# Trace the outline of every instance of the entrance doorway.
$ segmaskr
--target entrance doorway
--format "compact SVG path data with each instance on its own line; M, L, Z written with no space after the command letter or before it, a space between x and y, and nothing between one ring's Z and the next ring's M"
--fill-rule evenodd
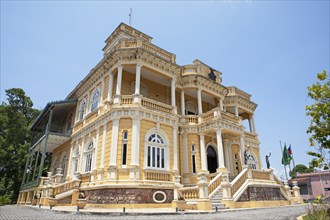
M218 167L217 160L217 154L214 148L212 147L214 146L209 145L207 148L207 155L208 171L211 173L215 173Z

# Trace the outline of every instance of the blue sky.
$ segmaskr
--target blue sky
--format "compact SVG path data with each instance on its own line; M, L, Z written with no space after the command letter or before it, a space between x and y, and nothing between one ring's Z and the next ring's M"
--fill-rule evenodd
M256 129L261 143L262 163L265 168L265 156L270 150L272 154L270 161L278 173L283 173L279 141L292 144L296 164L302 163L307 165L311 158L305 154L310 149L306 132L310 120L305 115L305 106L311 103L307 96L307 86L315 82L315 74L324 70L329 71L330 50L329 21L329 1L182 1L141 2L93 1L44 1L1 1L1 102L5 100L4 90L13 87L22 87L33 101L36 108L41 109L50 101L63 99L96 64L102 58L104 41L121 22L128 23L129 8L133 8L132 26L153 37L153 43L177 55L178 65L190 64L194 59L199 59L223 73L223 85L228 86L234 85L251 94L253 99L258 105L255 115Z

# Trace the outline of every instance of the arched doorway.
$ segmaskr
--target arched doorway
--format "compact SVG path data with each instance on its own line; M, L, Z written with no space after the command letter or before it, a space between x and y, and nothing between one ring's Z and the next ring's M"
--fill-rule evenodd
M212 147L214 146L209 145L207 148L207 155L208 171L211 173L215 173L218 167L217 158L217 154L214 148Z

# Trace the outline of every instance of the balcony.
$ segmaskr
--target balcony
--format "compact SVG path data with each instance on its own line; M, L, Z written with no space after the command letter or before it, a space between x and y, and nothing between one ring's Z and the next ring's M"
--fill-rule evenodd
M46 152L51 152L57 147L69 140L72 130L71 125L72 127L73 114L76 104L76 100L67 100L61 101L48 103L44 110L40 114L31 128L31 132L34 134L31 144L31 149L37 148L42 149L37 146L46 146Z
M151 99L145 97L141 97L141 107L149 110L163 113L168 114L172 114L173 110L173 107L170 105ZM134 103L134 95L122 95L120 98L119 106L122 107L138 107L140 106L140 102ZM112 108L113 108L117 105L113 104L112 103Z
M188 115L182 116L181 123L187 125L194 125L199 124L212 122L212 121L220 119L223 121L230 123L239 124L241 123L241 121L240 117L238 117L232 114L227 112L221 111L219 107L217 107L213 109L200 115Z
M169 62L171 62L175 63L176 56L175 55L175 54L169 52L159 47L147 42L143 41L139 39L121 39L119 43L108 51L111 52L120 49L140 48L141 48Z

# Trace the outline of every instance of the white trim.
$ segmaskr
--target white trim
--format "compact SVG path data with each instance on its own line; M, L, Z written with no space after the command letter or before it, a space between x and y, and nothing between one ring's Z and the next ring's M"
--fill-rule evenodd
M144 150L145 154L144 159L144 165L145 169L153 170L157 170L168 171L170 170L169 163L170 163L170 159L169 157L170 153L169 140L166 134L162 129L152 128L148 130L145 136L144 145ZM160 168L156 167L148 166L148 146L152 147L158 147L158 149L164 149L164 168ZM163 139L164 143L165 144L161 144L147 141L152 134L159 135Z
M92 170L97 168L96 165L97 167L98 152L99 139L100 127L98 127L96 137L96 141L94 147L95 151L94 152L94 161L92 166Z
M119 119L115 118L112 122L112 135L111 142L110 159L110 166L116 166L117 164L117 151L118 139L119 123Z
M177 128L175 127L173 127L173 170L178 170L178 143L177 139L178 135L177 132Z
M162 191L156 191L155 193L154 191L153 197L153 201L157 203L164 203L165 202L167 198L166 193L165 193ZM162 200L156 200L156 194L158 194L158 193L162 194L164 197L164 199Z
M100 167L103 168L104 166L104 157L105 151L106 139L107 129L107 125L106 123L103 127L102 145L101 158Z
M108 90L108 94L107 101L110 101L112 97L113 83L113 79L114 75L112 71L109 71L109 81Z
M138 118L133 118L132 123L132 132L131 157L131 161L130 165L139 165L139 160L140 142L140 119Z

